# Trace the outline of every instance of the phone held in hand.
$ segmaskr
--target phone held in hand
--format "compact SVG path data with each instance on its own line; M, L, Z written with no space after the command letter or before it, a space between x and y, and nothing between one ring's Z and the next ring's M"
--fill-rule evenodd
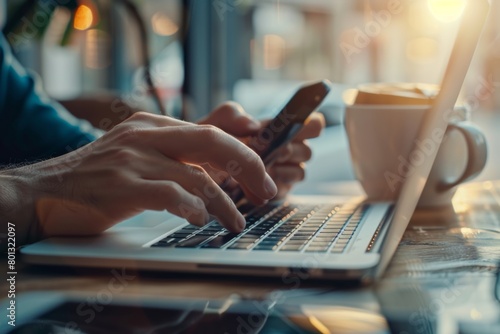
M279 149L293 140L304 125L307 119L319 106L328 94L331 89L331 82L327 80L324 80L310 84L307 84L298 89L297 91L280 111L275 118L272 119L268 125L260 130L257 135L250 140L249 145L262 159L266 167L270 167L278 157L279 153ZM235 203L239 201L243 198L243 193L239 187L232 190L225 189L229 194Z
M301 86L273 120L265 127L261 129L257 135L251 139L249 144L251 148L257 152L264 162L266 166L270 166L276 160L278 151L282 147L294 139L297 134L304 125L305 122L312 112L317 109L329 92L331 88L331 83L327 80Z

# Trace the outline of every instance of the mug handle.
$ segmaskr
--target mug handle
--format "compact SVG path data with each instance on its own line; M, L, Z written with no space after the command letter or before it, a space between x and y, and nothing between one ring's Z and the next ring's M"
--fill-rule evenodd
M454 123L449 124L447 131L456 130L462 134L466 140L468 152L468 160L466 168L461 177L460 177L455 181L451 183L446 183L442 182L437 188L441 191L446 191L460 184L477 176L485 167L487 159L487 144L485 136L479 128L469 122Z

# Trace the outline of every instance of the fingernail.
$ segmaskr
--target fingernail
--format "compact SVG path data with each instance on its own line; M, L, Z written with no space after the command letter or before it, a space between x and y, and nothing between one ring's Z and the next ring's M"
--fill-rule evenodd
M203 226L207 225L211 220L211 217L208 212L205 211L204 216L204 221Z
M248 128L252 130L258 130L262 127L261 126L260 122L252 118L249 118Z
M195 220L190 221L190 223L196 226L201 227L202 227L208 224L209 220L209 217L207 213L200 213L200 218L199 218Z
M267 194L269 197L270 198L274 197L277 193L278 190L276 184L268 174L266 174L264 186Z
M246 227L246 222L245 218L241 215L239 215L237 219L237 223L238 227L242 230Z

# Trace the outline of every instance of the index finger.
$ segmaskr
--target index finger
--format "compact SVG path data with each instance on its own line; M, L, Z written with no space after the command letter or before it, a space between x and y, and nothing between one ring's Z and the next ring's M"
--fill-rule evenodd
M302 128L297 134L293 141L298 142L308 139L315 138L319 136L324 128L326 123L323 114L317 112L313 112L306 120ZM269 125L272 119L268 119L261 122L261 127L263 128Z
M277 188L271 177L267 174L264 164L257 154L238 140L213 126L205 125L179 126L148 129L143 131L148 145L154 148L164 155L182 162L195 164L199 165L205 163L221 171L225 171L256 196L265 200L273 198L277 192Z

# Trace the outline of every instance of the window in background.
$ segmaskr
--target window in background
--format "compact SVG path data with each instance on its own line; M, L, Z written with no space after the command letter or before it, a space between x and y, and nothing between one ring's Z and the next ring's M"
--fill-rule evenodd
M101 94L106 91L114 91L135 107L141 107L154 111L158 110L151 101L150 94L145 84L139 34L137 24L121 1L98 0L64 1L65 6L55 6L55 1L15 1L8 1L8 15L11 16L28 3L32 7L20 19L11 35L17 38L8 38L18 58L23 64L41 76L46 90L52 97L63 100L85 95ZM183 78L182 48L178 37L181 23L181 7L180 0L134 0L146 25L152 62L152 75L162 98L172 112L180 94Z
M235 99L253 113L271 112L303 81L327 78L340 85L334 91L341 91L343 87L372 81L439 82L452 45L465 0L161 0L134 0L146 24L152 61L153 76L168 111L178 117L182 107L188 119L194 120L202 116L224 100ZM118 0L81 0L74 9L59 7L50 13L39 5L32 13L21 20L17 31L22 38L13 43L15 51L23 63L41 75L49 93L56 98L63 99L115 90L134 106L157 111L144 81L138 32L135 23ZM493 0L492 17L467 82L465 95L475 97L475 91L486 85L486 93L475 99L483 106L499 106L500 48L500 0ZM341 94L332 94L329 102L336 113L341 102ZM25 1L9 0L7 4L10 15ZM181 104L181 89L185 94Z
M245 32L238 42L238 50L227 50L242 58L241 51L249 44L251 76L240 76L235 82L233 96L252 112L258 113L272 105L272 101L284 98L299 82L327 78L337 83L348 85L370 82L416 82L439 83L451 50L460 18L467 0L261 0L247 1L224 1L231 4L220 18L226 21L232 16L238 17L240 21L250 22L251 33ZM492 15L475 61L465 86L464 97L471 97L478 86L483 85L482 81L489 81L490 96L481 96L479 101L483 107L493 106L496 97L497 107L500 94L497 90L498 80L494 78L500 70L499 60L500 38L498 0L492 0ZM234 31L245 28L234 26Z

